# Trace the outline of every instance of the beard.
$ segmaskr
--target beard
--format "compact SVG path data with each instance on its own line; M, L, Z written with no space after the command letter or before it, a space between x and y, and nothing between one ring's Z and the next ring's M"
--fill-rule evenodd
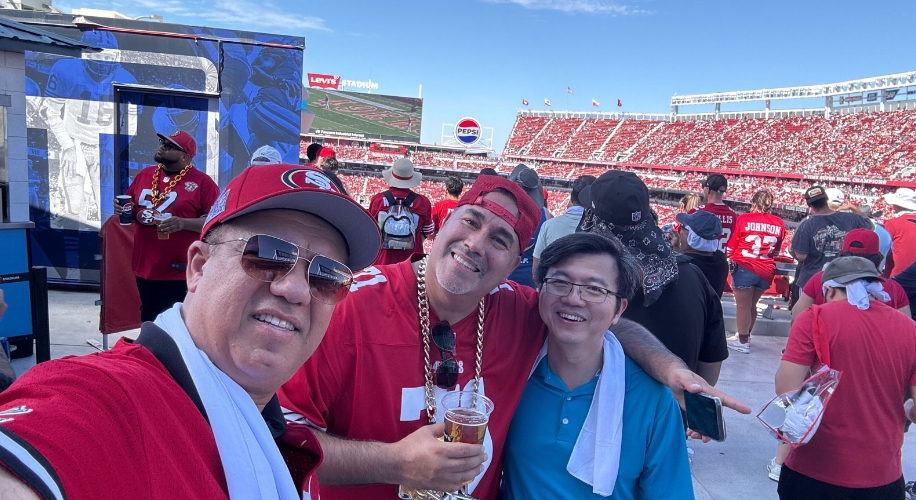
M476 277L469 279L465 278L461 278L449 272L448 266L462 266L452 256L452 245L446 251L443 260L449 259L455 262L439 262L435 269L435 273L437 281L443 289L454 295L463 295L472 291L480 282L486 274L483 270L477 273ZM466 254L455 252L461 254L463 258L467 259ZM478 264L478 268L482 267Z

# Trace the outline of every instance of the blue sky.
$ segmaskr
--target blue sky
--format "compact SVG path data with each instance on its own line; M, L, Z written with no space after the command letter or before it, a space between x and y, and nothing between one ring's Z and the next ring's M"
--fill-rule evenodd
M668 113L671 95L826 83L914 70L912 20L916 18L916 2L871 3L842 1L670 1L636 0L620 3L604 0L362 0L327 2L264 0L56 0L53 5L67 12L73 7L112 9L133 16L159 14L172 22L298 35L306 37L305 71L379 82L378 93L415 96L422 83L424 100L423 143L440 142L442 125L470 115L494 130L494 149L501 151L524 97L533 109L547 109L542 101L549 98L557 111L568 109ZM803 103L787 102L778 107L795 107ZM591 98L601 102L600 108L591 108ZM690 111L709 110L695 106Z

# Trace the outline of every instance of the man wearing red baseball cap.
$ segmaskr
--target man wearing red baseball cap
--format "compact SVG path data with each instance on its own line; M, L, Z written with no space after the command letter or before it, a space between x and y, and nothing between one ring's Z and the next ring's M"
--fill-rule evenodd
M137 340L123 339L107 352L50 361L32 368L0 396L0 490L10 498L124 499L139 496L145 498L298 500L319 497L315 470L323 458L313 432L303 425L286 424L275 391L300 367L321 342L336 305L347 298L352 282L350 267L360 269L373 263L381 243L375 221L355 201L342 194L321 170L296 165L270 164L247 169L229 183L203 223L201 239L190 243L186 273L189 291L183 301L143 325Z
M541 214L536 204L520 185L500 176L480 176L459 200L457 206L443 224L428 256L415 256L396 264L376 265L355 277L348 300L336 310L324 342L310 359L278 393L289 421L306 423L325 432L316 434L326 455L321 470L322 481L344 487L322 487L322 500L395 498L400 484L403 493L418 498L431 498L414 490L455 491L464 484L472 495L483 500L495 499L500 483L503 447L512 416L535 360L545 342L546 330L538 311L537 291L505 280L519 263L522 249L537 229ZM630 321L614 329L628 355L671 386L722 395L727 406L735 401L704 384L646 330ZM472 391L491 399L496 405L479 444L439 441L444 436L442 397L455 390Z
M179 131L167 136L158 133L160 145L154 156L157 165L147 167L137 173L126 193L132 200L135 226L132 265L141 302L140 321L152 321L157 315L183 300L187 289L185 274L188 247L198 238L206 215L219 195L219 188L211 178L193 166L192 161L197 151L197 145L190 133ZM116 217L120 215L122 207L115 202L114 211Z

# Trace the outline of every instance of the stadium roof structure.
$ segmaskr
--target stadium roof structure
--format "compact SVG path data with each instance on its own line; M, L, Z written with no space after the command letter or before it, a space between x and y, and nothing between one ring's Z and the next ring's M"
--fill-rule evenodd
M69 38L21 23L0 15L0 49L14 51L35 51L73 57L79 57L84 52L100 52L100 48Z
M671 98L671 106L712 104L736 102L767 101L765 100L827 97L855 92L886 90L916 84L916 71L908 72L827 84L746 91L719 92L715 93L687 95L680 96L676 95Z

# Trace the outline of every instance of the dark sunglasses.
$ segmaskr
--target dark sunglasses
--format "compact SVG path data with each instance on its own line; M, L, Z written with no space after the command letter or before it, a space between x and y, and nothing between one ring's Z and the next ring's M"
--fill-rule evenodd
M165 146L165 149L169 149L183 151L183 149L171 142L163 139L159 139L160 148L161 147Z
M441 361L436 371L436 385L441 388L446 389L451 389L457 384L458 374L458 364L454 357L456 353L456 335L449 324L442 320L433 327L431 333L433 340L440 352Z
M271 282L282 279L294 269L298 261L302 260L308 263L307 278L311 296L320 302L331 305L337 304L346 298L353 280L352 272L346 265L292 243L273 236L259 234L249 237L217 242L207 242L212 245L241 241L246 243L240 258L240 266L251 277L262 282ZM300 255L300 251L312 255L308 258Z

